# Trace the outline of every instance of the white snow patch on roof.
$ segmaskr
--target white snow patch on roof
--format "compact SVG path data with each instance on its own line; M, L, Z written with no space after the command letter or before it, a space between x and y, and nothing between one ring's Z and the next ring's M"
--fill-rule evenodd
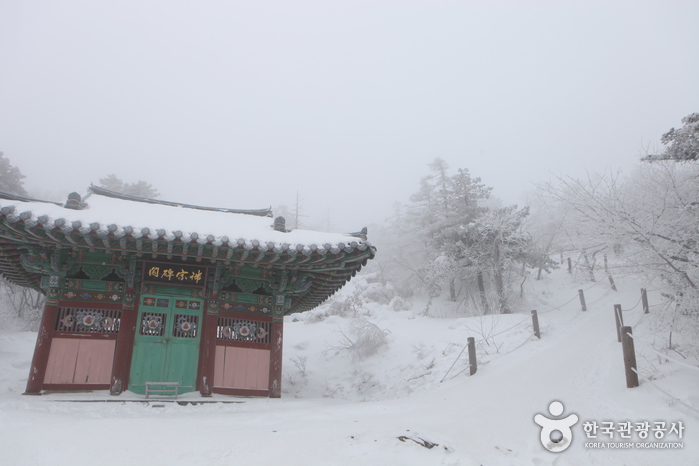
M144 228L149 228L151 237L160 229L165 230L168 237L177 231L182 231L184 240L189 239L191 233L197 233L201 241L211 234L220 241L221 237L227 236L232 243L241 238L247 241L257 240L261 243L273 242L277 244L304 245L315 244L319 246L328 243L336 247L339 243L366 242L348 234L330 233L307 230L294 230L287 233L273 230L273 218L257 216L145 203L111 198L92 194L86 199L87 205L84 210L71 210L56 205L39 202L0 201L0 207L15 206L14 214L18 215L24 212L32 212L34 219L46 214L54 221L61 218L65 219L68 225L79 220L83 228L98 222L102 230L113 224L118 227L117 232L122 233L124 227L132 227L137 235Z

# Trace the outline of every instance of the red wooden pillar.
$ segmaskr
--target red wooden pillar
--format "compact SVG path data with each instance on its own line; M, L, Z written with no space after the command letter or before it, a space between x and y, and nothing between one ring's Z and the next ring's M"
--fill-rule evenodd
M43 312L32 361L25 394L38 395L41 391L49 357L52 339L59 309L58 300L61 290L52 288L48 290L46 303Z
M281 398L282 365L283 335L283 317L279 317L275 316L271 326L271 350L270 359L268 396L271 398Z
M120 326L117 338L113 369L110 387L110 395L118 395L128 388L130 368L137 321L138 310L137 305L139 297L134 288L127 288L124 298L121 314Z
M212 294L211 299L206 299L205 312L203 322L202 334L200 342L200 348L198 378L197 386L202 396L211 396L213 392L213 387L215 364L216 346L216 342L218 319L218 296Z

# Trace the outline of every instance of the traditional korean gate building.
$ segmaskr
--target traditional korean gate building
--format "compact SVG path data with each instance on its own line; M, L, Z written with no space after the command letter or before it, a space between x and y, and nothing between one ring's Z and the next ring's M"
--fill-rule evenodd
M64 206L0 192L0 272L8 281L43 292L47 297L25 393L34 394L49 390L109 390L115 396L126 390L143 394L147 382L178 382L180 393L198 391L203 395L219 394L279 397L281 393L283 315L312 309L345 284L376 252L366 239L366 231L347 235L285 229L283 217L273 220L271 210L246 211L203 207L127 196L92 186L84 199L73 192Z

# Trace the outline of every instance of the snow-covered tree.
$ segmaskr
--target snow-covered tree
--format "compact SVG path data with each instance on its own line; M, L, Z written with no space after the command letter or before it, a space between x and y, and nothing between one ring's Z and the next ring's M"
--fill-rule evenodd
M483 312L509 312L510 285L514 276L521 276L526 266L547 267L546 254L542 251L535 251L531 237L522 231L522 221L528 214L528 209L519 210L515 207L501 208L488 208L483 205L489 197L491 188L484 185L480 178L472 177L468 169L459 169L456 174L450 174L446 163L440 159L435 159L429 166L432 173L422 179L419 191L411 197L412 202L407 215L414 236L419 239L422 245L421 265L414 268L420 272L432 296L442 293L442 285L448 285L450 299L456 302L461 291L479 295L478 305Z
M546 269L552 266L545 251L537 248L530 235L524 231L523 222L530 211L513 207L501 208L499 203L489 203L491 188L464 168L452 172L445 161L438 158L429 164L429 174L421 179L419 187L408 205L395 204L393 213L384 226L373 231L372 236L381 253L371 265L384 285L388 285L397 298L407 299L416 294L428 297L427 309L434 298L443 297L455 302L454 310L470 308L474 312L509 312L517 298L512 285L526 276L528 266Z
M374 270L379 281L401 299L409 299L427 289L429 285L424 268L425 260L425 238L417 233L419 229L412 223L412 219L407 213L407 207L401 203L396 202L391 216L382 224L372 226L370 236L372 243L376 245L380 253L375 260L368 263L369 270Z
M521 272L523 265L538 266L542 259L540 253L535 253L533 249L533 243L530 235L522 230L522 224L529 212L528 208L518 210L515 206L504 208L486 210L472 222L464 226L462 238L458 245L463 249L461 262L464 268L471 269L477 278L477 283L483 306L487 312L489 307L483 282L483 275L487 273L492 279L494 284L497 309L499 313L509 313L508 294L507 286L512 276Z
M683 126L678 129L672 128L662 136L661 142L665 147L662 153L655 155L648 155L644 160L649 161L664 160L687 161L695 161L699 159L699 113L694 113L682 118Z
M450 175L448 163L437 157L429 166L431 174L422 178L419 190L411 198L412 204L408 211L409 222L414 236L421 239L424 245L423 265L431 294L435 295L441 292L440 282L449 282L450 298L456 300L456 280L462 278L459 270L453 265L458 261L461 250L458 246L462 226L468 223L478 216L481 210L478 204L479 200L486 199L492 189L482 184L480 178L472 178L467 169L460 169L456 175Z
M43 309L44 297L38 292L12 284L0 277L0 328L12 328L25 330L34 328L38 323L40 316L41 309ZM0 151L0 191L27 197L22 181L25 177L20 171L18 167L12 166L9 160Z
M111 174L106 177L99 180L101 186L112 191L145 198L156 198L160 196L159 191L150 184L144 181L140 180L134 183L126 183L115 175Z
M616 259L626 272L642 273L650 279L659 278L665 283L665 294L675 300L677 315L692 319L699 335L699 252L699 167L695 164L678 164L673 161L659 161L652 164L643 164L627 178L609 172L589 176L585 179L562 178L545 188L549 195L567 208L566 230L572 241L577 241L581 250L614 250L617 245L623 245L623 255Z
M4 279L0 279L0 330L6 329L19 330L36 330L40 321L45 302L45 296L35 290L10 283Z
M25 177L21 172L18 167L11 165L10 161L6 158L2 152L0 152L0 191L26 196L27 194L23 186L23 180Z

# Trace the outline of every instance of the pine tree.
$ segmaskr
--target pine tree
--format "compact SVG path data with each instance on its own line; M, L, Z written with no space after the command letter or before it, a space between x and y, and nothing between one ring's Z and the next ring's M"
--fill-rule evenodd
M0 277L0 301L2 305L0 309L0 325L24 330L29 329L35 329L41 315L45 300L44 296L39 292L10 283L4 277ZM23 176L17 167L12 166L9 160L0 151L0 191L27 197L27 193L23 186Z
M507 301L507 283L506 276L507 272L516 270L518 264L525 264L532 265L534 261L533 244L531 236L523 232L521 228L523 222L530 212L528 208L517 210L516 206L497 209L488 209L465 228L464 251L464 262L476 269L478 274L486 273L493 278L499 313L510 313Z
M144 181L140 180L135 183L125 184L124 187L124 193L135 196L146 198L156 198L160 196L159 191L150 184Z
M28 195L24 188L22 179L26 177L20 173L19 168L12 166L9 161L1 151L0 154L0 191L24 196Z
M699 159L699 113L694 113L682 118L683 127L679 129L672 128L662 136L661 143L666 146L663 152L657 155L649 155L643 159L646 161L667 160L684 161L695 161Z
M465 226L481 215L477 200L487 198L491 189L482 184L480 178L472 179L468 170L462 168L453 176L448 173L449 165L439 157L428 165L432 173L421 180L420 190L411 197L413 204L409 214L414 219L413 226L416 234L424 240L425 266L429 280L430 294L437 295L440 291L440 282L448 281L450 300L457 301L456 285L456 279L464 280L464 238Z
M528 214L528 209L517 210L515 206L498 210L482 207L482 201L489 198L492 189L483 184L480 178L472 177L468 169L459 169L455 175L448 174L448 165L439 158L428 164L432 173L422 179L419 191L411 197L412 205L410 211L412 231L423 240L423 262L430 293L433 297L441 292L440 285L448 283L450 300L457 301L457 283L476 288L483 312L489 313L494 303L497 312L509 313L508 301L509 283L514 275L521 275L524 266L534 263L533 243L530 236L522 232L522 222ZM492 291L488 293L488 283L492 283Z
M111 174L106 177L99 180L100 186L115 192L124 193L124 181L114 175L115 174Z
M160 196L159 191L150 184L144 181L140 180L135 183L126 183L115 175L111 174L106 177L99 180L100 186L101 186L112 191L139 197L148 198L156 198Z

